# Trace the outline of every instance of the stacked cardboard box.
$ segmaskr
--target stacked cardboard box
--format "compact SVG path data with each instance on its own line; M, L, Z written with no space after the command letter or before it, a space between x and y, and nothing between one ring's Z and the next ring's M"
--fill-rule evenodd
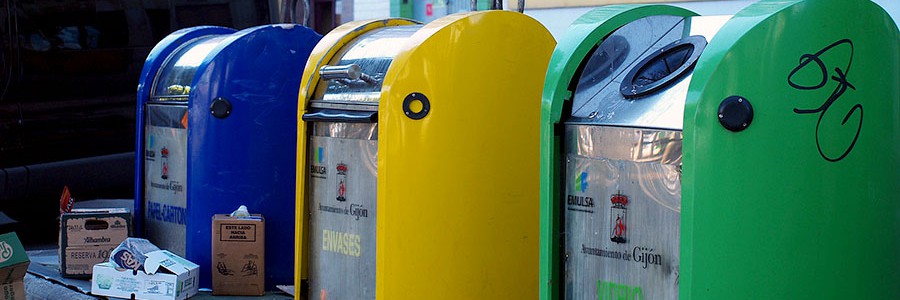
M113 209L77 209L61 215L60 220L59 254L60 262L60 272L64 277L87 278L91 276L94 265L108 260L111 251L129 236L131 225L131 214L127 209L121 208Z
M30 263L29 259L20 241L15 233L7 233L0 235L0 299L5 300L22 300L26 299L24 284L24 277Z

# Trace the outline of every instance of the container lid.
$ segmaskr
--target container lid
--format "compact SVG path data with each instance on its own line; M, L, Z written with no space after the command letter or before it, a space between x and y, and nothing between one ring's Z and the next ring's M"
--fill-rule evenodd
M615 126L679 130L683 128L684 105L693 68L708 41L731 16L702 16L686 18L679 16L657 15L635 20L621 27L604 39L589 56L576 86L571 114L566 123L609 125Z
M358 70L362 76L356 79L342 78L327 80L319 84L313 101L319 100L368 104L376 104L379 100L384 77L394 58L402 50L405 42L424 25L408 25L406 26L393 26L376 29L361 35L346 45L335 54L328 66L323 68L336 67L347 67L351 65L356 65L353 70Z
M153 100L162 101L186 101L190 93L191 84L196 73L197 69L215 47L229 35L214 35L212 36L206 36L195 39L186 43L173 53L164 63L154 80L154 86L150 95Z

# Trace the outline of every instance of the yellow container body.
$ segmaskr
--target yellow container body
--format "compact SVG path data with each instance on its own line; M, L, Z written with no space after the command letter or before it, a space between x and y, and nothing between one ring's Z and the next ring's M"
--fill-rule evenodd
M547 30L535 20L522 14L504 11L486 11L451 15L437 20L421 28L404 44L385 75L378 110L379 131L377 188L376 299L536 299L538 295L539 204L538 200L540 95L547 66L555 41ZM316 48L307 65L300 96L301 116L319 80L316 71L344 44L366 31L383 26L402 25L407 21L395 20L346 24L328 34ZM305 224L306 190L299 188L297 194L297 287L305 276ZM404 98L411 93L425 94L432 108L424 118L417 120L407 117L402 108ZM298 187L304 187L307 174L305 135L298 138ZM305 124L299 122L298 133L306 134Z
M413 21L404 19L387 19L385 20L369 20L349 22L337 27L322 38L311 53L305 66L298 98L298 111L297 120L301 120L308 106L308 102L315 93L316 86L320 81L318 70L329 62L336 53L345 45L362 34L371 30L388 26L399 26L417 24ZM308 238L307 219L309 212L307 205L307 174L309 167L307 163L307 123L303 121L298 121L296 184L295 229L295 268L294 285L297 290L295 294L299 295L302 281L307 279L307 261L309 245L305 245Z

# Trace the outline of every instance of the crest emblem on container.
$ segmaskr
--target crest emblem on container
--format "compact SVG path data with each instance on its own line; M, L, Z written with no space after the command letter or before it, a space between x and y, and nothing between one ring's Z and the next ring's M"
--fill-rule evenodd
M612 204L610 211L611 231L611 236L610 240L616 243L626 243L627 223L627 209L626 205L629 203L628 197L620 193L612 195L610 200Z
M162 161L162 171L161 178L164 179L168 179L168 169L167 160L169 152L167 148L163 147L160 152Z
M337 165L336 171L337 169L338 180L337 195L336 200L341 201L346 201L345 193L346 195L347 174L348 168L346 164L341 163Z

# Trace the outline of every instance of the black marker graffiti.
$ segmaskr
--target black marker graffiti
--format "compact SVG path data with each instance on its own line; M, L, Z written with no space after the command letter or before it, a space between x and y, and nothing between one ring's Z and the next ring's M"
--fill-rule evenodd
M819 113L815 134L817 147L820 155L826 160L832 162L836 162L841 160L847 156L853 149L857 141L860 134L863 122L863 109L862 105L858 103L851 108L842 120L841 125L845 125L850 118L858 111L859 113L859 122L856 133L851 143L843 152L840 156L834 157L825 154L820 143L820 125L825 114L834 102L840 98L848 88L856 90L856 88L846 80L852 63L854 49L852 41L848 39L843 39L829 45L813 54L803 54L800 58L799 65L792 70L788 76L788 84L792 87L799 90L816 90L825 86L829 77L828 70L825 64L820 58L820 56L840 46L849 47L850 53L847 61L846 68L834 67L835 75L831 75L830 78L835 81L837 85L831 94L820 107L813 109L792 109L797 114L808 114ZM818 68L821 73L821 80L817 83L813 85L804 85L796 83L793 78L795 74L811 64Z

